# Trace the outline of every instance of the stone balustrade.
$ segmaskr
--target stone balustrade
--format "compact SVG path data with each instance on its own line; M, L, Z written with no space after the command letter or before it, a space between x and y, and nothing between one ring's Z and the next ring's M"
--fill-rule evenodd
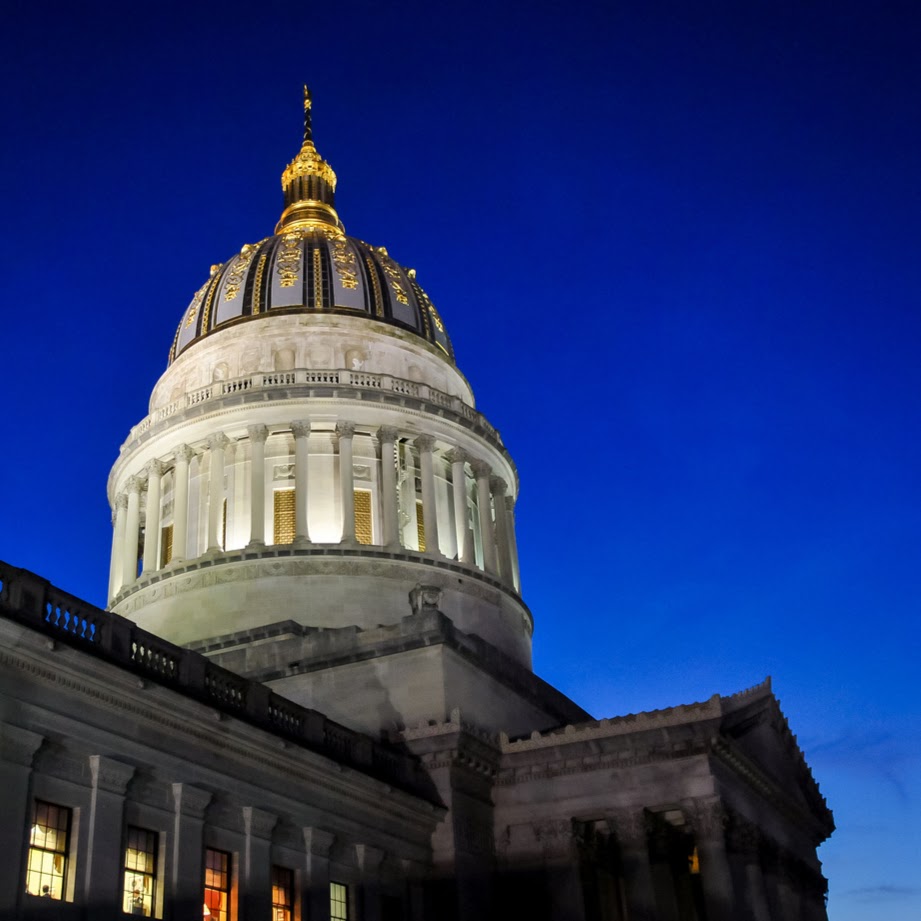
M122 450L130 448L134 442L162 421L178 415L188 409L229 396L249 394L277 388L298 388L335 387L338 395L358 394L362 391L373 391L383 395L389 393L399 397L411 397L456 414L496 444L502 444L498 431L478 412L458 397L437 390L426 384L397 378L390 375L363 371L308 369L297 369L289 371L259 372L231 380L217 381L189 392L154 411L130 430Z
M417 793L424 787L424 779L415 759L326 718L322 713L298 705L265 687L217 665L200 654L166 641L118 615L98 608L51 585L46 579L0 561L0 616L45 634L50 638L106 660L144 679L172 687L216 710L266 730L400 788Z

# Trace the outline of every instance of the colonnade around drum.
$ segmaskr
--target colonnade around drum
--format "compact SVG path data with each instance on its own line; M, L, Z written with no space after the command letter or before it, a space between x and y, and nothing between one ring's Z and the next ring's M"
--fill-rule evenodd
M507 484L486 460L432 435L408 434L389 426L358 430L350 421L315 425L299 419L284 429L251 424L241 438L214 431L203 443L177 445L169 456L154 459L128 478L115 498L109 592L110 602L141 576L213 553L236 548L258 549L283 542L302 548L333 544L348 546L371 543L393 551L409 550L454 560L489 573L517 592L520 586L512 497ZM279 497L294 505L293 526L279 534ZM356 495L361 501L362 534L356 532Z

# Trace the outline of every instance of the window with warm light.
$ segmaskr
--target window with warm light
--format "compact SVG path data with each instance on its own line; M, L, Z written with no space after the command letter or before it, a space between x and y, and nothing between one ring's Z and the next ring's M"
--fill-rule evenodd
M160 561L161 568L166 566L172 559L173 553L173 525L171 524L161 528Z
M272 921L292 921L293 917L294 889L294 875L292 870L283 867L272 866Z
M124 863L123 890L123 913L149 917L153 917L156 893L158 837L157 833L129 825L127 830Z
M274 544L290 544L295 540L296 516L295 498L296 494L292 487L274 490L273 498Z
M30 830L25 891L32 895L60 900L65 898L72 813L71 809L39 800L34 800Z
M336 882L330 882L330 921L349 921L348 902L348 887L344 884Z
M426 540L424 522L423 504L421 500L416 500L416 513L418 550L423 553L426 549Z
M229 853L215 849L207 848L204 853L204 904L203 917L217 921L229 921L229 912L231 877L231 861Z
M356 541L361 544L368 545L373 544L373 531L371 491L360 489L354 491L354 512Z

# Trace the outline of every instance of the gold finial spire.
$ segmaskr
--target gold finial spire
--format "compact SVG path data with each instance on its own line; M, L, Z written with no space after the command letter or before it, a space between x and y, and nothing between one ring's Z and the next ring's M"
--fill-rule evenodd
M297 225L309 227L319 225L341 231L342 227L334 208L334 195L336 184L336 175L330 166L317 152L312 136L312 94L305 84L303 90L304 120L304 134L301 150L282 173L282 185L285 202L285 208L275 232Z

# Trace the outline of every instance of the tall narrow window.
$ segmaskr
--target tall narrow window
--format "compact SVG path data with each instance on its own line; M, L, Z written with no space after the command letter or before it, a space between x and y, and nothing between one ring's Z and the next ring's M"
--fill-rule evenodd
M130 826L127 830L126 848L124 860L123 913L152 917L155 904L156 892L157 833Z
M70 809L35 799L33 804L26 877L26 893L60 900L64 899L69 851L69 843L72 813Z
M348 900L348 887L343 884L335 882L330 882L330 921L349 921Z
M354 491L354 502L355 532L358 543L369 545L373 542L371 491L359 489Z
M225 497L222 501L222 515L221 538L221 549L226 551L227 547L227 500Z
M273 543L278 544L290 544L294 541L296 523L295 492L294 488L276 489L273 494L274 516L274 532Z
M416 515L417 533L418 547L419 551L425 551L426 547L426 542L424 522L423 505L422 500L416 500Z
M294 885L293 871L287 868L276 866L272 866L272 921L292 921L293 915Z
M161 554L160 567L165 567L171 561L173 553L173 525L171 524L162 528L161 537Z
M231 877L230 854L219 850L207 848L205 852L204 911L202 916L218 921L228 921Z

